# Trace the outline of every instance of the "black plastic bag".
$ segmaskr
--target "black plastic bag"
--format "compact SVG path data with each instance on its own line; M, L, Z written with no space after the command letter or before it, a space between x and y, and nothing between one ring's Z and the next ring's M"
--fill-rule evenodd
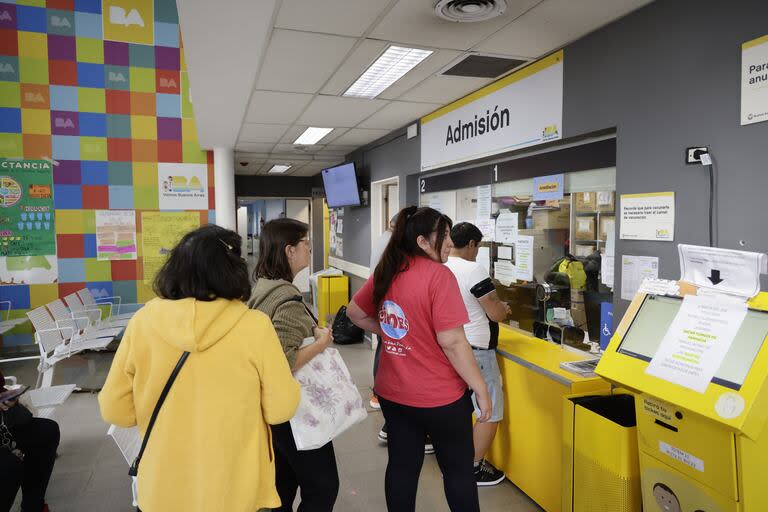
M359 343L362 343L363 339L364 331L360 328L351 322L346 313L346 306L342 306L338 311L335 317L332 327L332 334L334 343L343 345Z

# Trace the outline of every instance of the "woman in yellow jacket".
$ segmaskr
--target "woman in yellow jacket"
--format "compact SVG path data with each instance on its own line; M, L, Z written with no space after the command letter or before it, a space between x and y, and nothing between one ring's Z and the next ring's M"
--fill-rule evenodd
M251 292L246 265L240 255L241 239L236 233L216 226L205 226L187 234L175 247L154 281L154 289L158 296L137 312L128 325L99 398L103 420L122 427L137 426L143 435L163 388L183 351L190 352L159 413L138 471L138 501L143 512L248 512L281 506L275 487L275 469L269 424L280 424L292 418L300 398L299 384L294 380L276 334L267 316L244 305Z

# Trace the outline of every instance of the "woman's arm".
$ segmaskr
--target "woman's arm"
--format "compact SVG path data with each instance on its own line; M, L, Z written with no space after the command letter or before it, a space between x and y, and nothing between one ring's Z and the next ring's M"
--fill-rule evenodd
M333 339L330 329L315 327L313 331L315 342L301 348L297 351L295 361L292 367L294 372L302 367L331 344Z
M438 332L436 339L454 368L476 395L477 403L481 413L477 419L480 422L484 422L491 418L492 407L486 383L478 367L470 346L466 338L463 327L458 327L446 331Z
M378 320L368 316L352 299L347 309L347 316L353 323L364 330L378 335L383 336Z
M283 423L292 418L298 405L300 397L300 387L292 375L278 338L273 328L268 322L268 318L264 315L264 328L259 330L264 333L260 346L258 369L261 382L261 402L264 419L267 423L273 425Z

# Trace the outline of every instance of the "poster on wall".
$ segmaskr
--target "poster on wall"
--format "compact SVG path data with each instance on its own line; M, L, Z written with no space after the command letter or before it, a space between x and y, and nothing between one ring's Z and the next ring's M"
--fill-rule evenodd
M164 210L208 210L208 169L206 164L158 163L158 179L159 209Z
M534 177L533 182L533 201L558 200L562 200L564 196L564 174L559 174L555 175Z
M0 285L25 284L23 285L40 284L52 284L58 282L58 261L56 255L38 255L34 256L24 256L4 257L0 258Z
M675 192L659 192L657 193L631 194L624 194L620 195L621 205L621 214L620 239L662 241L674 241L675 211Z
M561 50L514 73L466 97L422 118L421 149L421 170L425 171L559 139L562 137L563 86L563 51Z
M95 215L97 246L97 257L98 261L115 260L137 260L135 210L96 210Z
M169 253L184 235L200 226L200 214L196 212L143 212L141 220L142 232L144 282L149 283L153 281L155 276L165 262Z
M768 35L742 43L741 82L741 125L751 124L768 120Z

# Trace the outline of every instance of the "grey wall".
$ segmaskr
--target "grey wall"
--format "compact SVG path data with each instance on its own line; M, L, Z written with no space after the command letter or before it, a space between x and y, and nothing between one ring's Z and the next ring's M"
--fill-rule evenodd
M272 176L247 176L237 175L235 178L235 192L237 197L245 197L249 196L260 197L280 197L284 198L299 197L312 197L312 189L315 184L315 179L312 177L296 177L286 176L282 177Z

